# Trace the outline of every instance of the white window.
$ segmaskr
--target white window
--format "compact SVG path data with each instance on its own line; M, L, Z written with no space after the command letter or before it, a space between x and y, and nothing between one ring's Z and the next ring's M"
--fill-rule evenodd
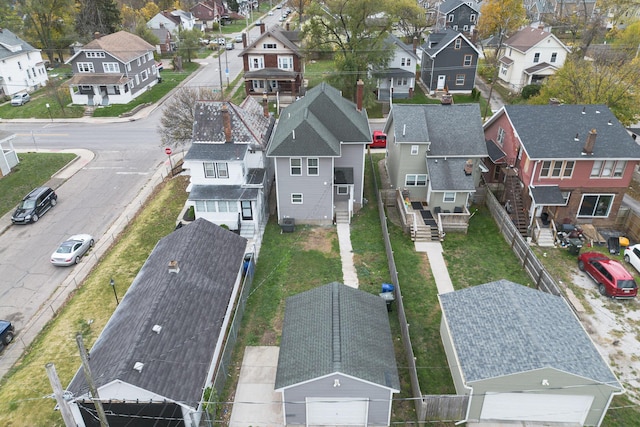
M443 196L443 202L452 203L454 203L456 199L456 193L454 192L445 192Z
M454 49L456 49L456 50L461 48L462 40L463 39L457 38L454 43Z
M93 63L87 62L78 62L77 64L78 72L81 73L95 73Z
M614 194L583 194L578 213L578 217L608 217L614 198Z
M135 77L135 84L138 85L140 84L139 77L140 76L136 74Z
M337 189L337 194L340 195L347 195L349 192L349 188L346 186L338 186Z
M308 158L307 161L307 174L310 176L315 176L319 175L319 159L317 158Z
M412 145L410 154L413 155L418 155L419 151L419 145Z
M501 127L498 128L497 139L497 143L501 145L502 147L504 140L505 134L505 130Z
M217 162L216 165L217 172L218 176L218 178L229 178L228 167L227 163L223 162Z
M139 58L137 58L137 65L140 66L141 64L141 59Z
M250 70L254 70L263 69L264 67L264 60L263 56L250 56L249 59L249 66Z
M592 177L609 178L620 178L623 174L626 167L626 161L621 161L607 160L609 161L596 160L594 162L590 176Z
M557 59L557 53L555 52L551 54L551 58L550 61L551 63L555 63Z
M292 193L291 196L291 203L294 204L303 204L303 194L299 193Z
M263 46L264 49L277 49L277 44L273 43L264 43Z
M396 78L396 86L407 86L407 78Z
M86 57L89 58L105 58L105 52L85 52Z
M463 31L468 31L468 25L464 25L463 27Z
M293 68L293 56L278 56L278 68L281 69L288 70L292 70Z
M534 56L533 61L534 63L538 63L540 59L540 53L535 53Z
M457 74L455 84L458 85L464 85L465 83L465 75L463 74Z
M141 73L142 82L143 81L144 81L148 79L148 72L147 70L143 70Z
M411 58L401 58L401 66L410 66L411 64Z
M464 55L464 58L463 65L468 67L472 65L472 55L468 54L470 55Z
M426 186L427 180L427 175L425 174L407 174L405 180L405 186Z
M454 18L454 16L455 15L451 14L449 15L448 16L448 22L453 22Z
M540 178L571 178L573 170L575 165L575 161L543 161L540 172Z
M298 176L302 175L302 159L300 158L291 158L290 161L290 174L293 176Z
M228 168L227 163L223 162L203 162L204 173L206 178L229 178L228 172Z
M570 191L562 191L561 193L565 203L565 206L568 203L571 193Z
M103 65L103 69L105 73L118 73L120 72L120 68L118 63L110 63L106 62L101 65Z
M470 22L475 22L476 20L476 16L475 14L471 14L470 17Z
M252 80L252 86L254 90L260 90L260 89L264 90L265 86L265 84L264 80Z
M214 178L216 177L215 170L215 166L213 162L203 162L204 173L206 178Z

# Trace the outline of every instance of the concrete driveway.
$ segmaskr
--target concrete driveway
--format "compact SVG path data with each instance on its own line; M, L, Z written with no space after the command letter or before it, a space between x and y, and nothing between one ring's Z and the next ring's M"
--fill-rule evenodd
M279 347L269 346L260 346L256 347L246 346L234 400L229 427L267 427L284 426L283 419L281 394L274 391L279 351Z

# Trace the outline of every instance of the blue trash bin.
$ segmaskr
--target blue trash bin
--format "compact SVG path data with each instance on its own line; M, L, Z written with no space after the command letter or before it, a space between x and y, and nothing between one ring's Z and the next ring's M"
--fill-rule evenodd
M394 290L394 286L391 284L387 283L383 283L382 286L382 293L389 292L393 292Z

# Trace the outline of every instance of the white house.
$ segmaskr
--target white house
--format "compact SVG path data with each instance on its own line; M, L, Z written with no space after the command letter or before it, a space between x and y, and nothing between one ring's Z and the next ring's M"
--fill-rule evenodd
M499 78L511 88L520 91L524 86L535 83L539 83L562 67L570 50L553 34L538 28L526 27L504 41L499 61L500 65Z
M393 49L393 55L386 69L382 70L376 70L372 73L377 77L378 100L385 100L403 98L412 98L415 85L416 75L416 69L418 57L415 52L416 46L406 44L397 37L393 35L389 35L385 42L389 49Z
M10 173L12 168L18 164L19 160L16 152L13 145L12 141L16 135L5 131L0 131L0 177L4 176Z
M31 92L46 84L48 80L45 64L42 58L40 50L33 47L13 33L9 30L0 27L0 95L5 95L10 96L16 93L25 91Z
M187 12L180 10L176 10L172 11L161 11L153 17L147 22L147 28L154 29L165 28L172 33L176 34L179 28L183 30L191 30L194 28L196 20L195 16L191 12Z

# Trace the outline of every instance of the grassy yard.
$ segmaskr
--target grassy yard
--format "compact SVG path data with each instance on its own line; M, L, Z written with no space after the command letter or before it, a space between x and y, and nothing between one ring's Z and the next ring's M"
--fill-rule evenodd
M1 178L0 179L0 216L15 209L15 208L25 195L35 188L44 184L50 179L52 175L75 158L76 154L66 153L22 153L18 155L20 163L13 168L11 173Z
M188 181L188 177L179 177L161 185L154 197L140 215L134 219L108 253L104 257L58 315L42 331L15 367L5 376L0 384L0 425L8 427L29 426L65 426L59 413L53 410L56 401L46 397L52 392L44 367L46 363L53 361L64 388L81 365L75 341L76 332L82 332L86 346L89 350L115 309L114 295L109 284L110 278L114 279L119 297L123 296L158 240L173 231L177 217L187 197L185 190Z

